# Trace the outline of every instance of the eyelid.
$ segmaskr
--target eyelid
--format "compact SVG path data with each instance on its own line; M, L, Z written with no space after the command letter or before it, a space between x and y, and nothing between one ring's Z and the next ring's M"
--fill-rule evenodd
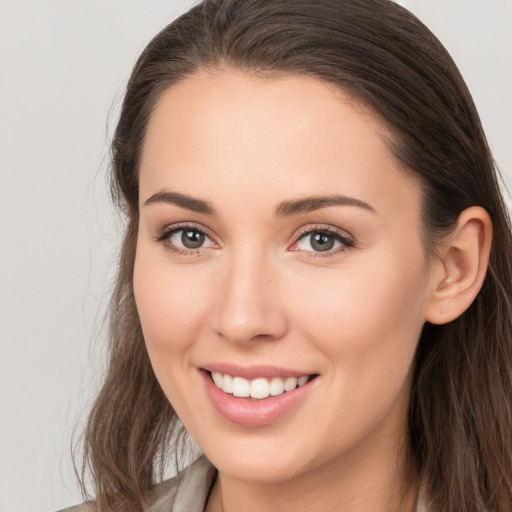
M294 236L294 241L288 250L307 253L307 257L332 257L344 252L354 247L355 243L354 237L346 231L329 225L317 224L301 227ZM331 250L323 252L317 251L308 251L295 248L296 249L290 249L299 241L306 236L314 233L323 233L333 237L342 244L342 247L335 250Z
M196 249L190 249L179 247L171 243L170 239L172 235L178 232L188 230L196 231L205 235L217 248L219 245L215 240L210 231L203 226L194 222L186 222L186 221L165 226L155 237L153 237L156 242L164 243L168 249L176 253L184 255L199 255L204 249L208 249L212 247L200 247Z
M293 237L294 240L288 250L306 253L308 257L332 257L344 252L355 246L355 241L353 236L346 231L331 225L319 224L310 225L304 226L297 231ZM156 242L164 243L168 249L176 253L184 255L200 255L205 249L209 249L212 247L200 247L196 249L189 249L176 246L170 242L170 237L177 232L189 229L199 232L205 235L215 246L220 247L209 229L198 223L186 221L168 225L161 229L159 234L153 237ZM341 244L340 248L323 252L319 251L309 251L302 249L292 248L300 240L308 235L312 235L314 233L323 233L333 237Z

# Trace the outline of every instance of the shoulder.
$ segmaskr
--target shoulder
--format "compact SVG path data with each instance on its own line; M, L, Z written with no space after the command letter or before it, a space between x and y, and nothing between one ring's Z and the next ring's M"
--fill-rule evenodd
M148 498L150 505L149 512L169 512L171 509L174 512L203 512L205 506L216 477L216 470L206 458L203 456L172 478L154 486L150 492ZM58 512L97 512L92 502L79 505L64 509Z
M173 478L157 485L153 488L149 497L151 502L149 512L168 512L172 508L173 512L203 512L211 490L215 481L217 471L203 455L197 460ZM79 512L90 512L88 511L76 511Z

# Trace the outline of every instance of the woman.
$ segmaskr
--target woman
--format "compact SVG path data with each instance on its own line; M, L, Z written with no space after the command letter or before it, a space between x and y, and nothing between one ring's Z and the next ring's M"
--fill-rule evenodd
M89 469L96 495L91 510L266 511L509 511L512 506L511 230L488 147L471 97L451 58L431 33L412 15L389 0L206 0L169 25L149 43L133 70L112 146L114 194L128 221L111 311L111 355L106 380L91 413L84 438L84 472ZM173 457L181 456L188 433L205 455L170 481L155 485L159 471Z

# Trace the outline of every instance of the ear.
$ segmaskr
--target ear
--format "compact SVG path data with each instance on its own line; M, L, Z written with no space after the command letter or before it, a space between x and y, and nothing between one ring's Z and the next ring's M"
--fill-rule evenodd
M480 207L470 207L462 212L458 219L456 228L443 244L440 250L440 256L432 268L429 297L427 302L425 320L433 324L445 324L459 317L471 304L482 287L487 268L491 246L492 236L492 223L489 215L486 210Z

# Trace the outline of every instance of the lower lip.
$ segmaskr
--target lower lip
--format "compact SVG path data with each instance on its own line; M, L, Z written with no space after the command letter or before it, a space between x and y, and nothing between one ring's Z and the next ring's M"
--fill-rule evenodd
M301 386L277 396L270 396L264 399L241 398L224 392L215 385L208 372L201 370L200 372L206 388L206 391L213 405L222 417L232 423L247 427L254 427L266 425L273 423L290 413L304 401L311 390L317 378L311 380Z

